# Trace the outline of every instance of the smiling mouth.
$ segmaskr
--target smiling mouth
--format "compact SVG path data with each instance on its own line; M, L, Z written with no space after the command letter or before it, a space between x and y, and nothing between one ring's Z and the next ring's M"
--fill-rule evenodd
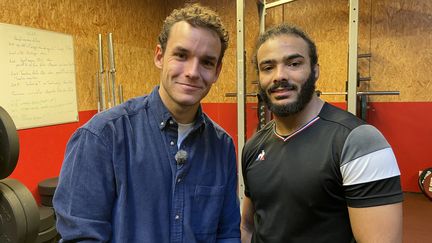
M176 83L182 86L184 88L188 90L198 90L202 88L200 87L195 85L184 83Z
M295 95L295 90L297 90L293 87L288 87L290 88L279 88L271 90L268 92L277 100L281 100L289 98Z
M290 87L288 88L280 88L272 89L271 88L270 93L281 93L293 91L296 89L294 87Z

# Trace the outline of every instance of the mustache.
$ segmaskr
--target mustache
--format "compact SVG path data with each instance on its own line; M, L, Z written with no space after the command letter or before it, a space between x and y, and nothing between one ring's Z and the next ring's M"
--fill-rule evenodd
M275 83L268 88L268 92L270 93L276 91L276 90L281 88L284 89L294 90L297 89L297 86L291 83L287 80L282 80L282 81Z

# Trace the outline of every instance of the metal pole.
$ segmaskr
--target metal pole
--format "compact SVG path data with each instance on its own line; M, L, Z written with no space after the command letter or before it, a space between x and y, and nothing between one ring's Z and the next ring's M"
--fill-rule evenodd
M97 99L97 111L100 112L101 110L101 105L100 98L101 100L100 91L99 78L99 74L97 71L96 73L95 79L96 83Z
M123 89L121 84L119 84L119 97L118 95L119 99L119 103L123 103L124 102L123 95Z
M242 201L244 197L244 190L243 177L241 168L242 160L241 158L243 146L244 146L246 137L245 130L246 125L245 120L245 70L244 29L244 0L236 0L237 38L237 110L238 146L238 186L240 201Z
M358 67L357 62L358 52L357 47L358 49L358 9L359 7L358 0L350 0L349 9L349 32L348 65L348 76L347 93L348 91L347 98L347 111L353 114L356 115L357 109L357 77Z
M360 91L356 92L356 95L393 95L400 95L400 91ZM347 92L320 92L320 95L347 95ZM231 93L227 93L226 95L231 95Z
M97 110L103 110L106 108L105 99L105 86L103 77L104 75L104 69L103 54L102 35L100 34L98 34L98 52L99 68L97 80L98 84L98 103L100 103L100 109Z
M116 104L115 84L115 74L116 72L115 67L113 43L112 33L109 33L108 36L108 43L109 61L110 69L109 69L111 88L111 96L112 106L115 106Z

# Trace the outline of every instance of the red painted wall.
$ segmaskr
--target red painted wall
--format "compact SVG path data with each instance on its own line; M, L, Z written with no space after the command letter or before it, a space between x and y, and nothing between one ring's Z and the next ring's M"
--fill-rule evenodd
M16 167L12 174L8 177L17 179L26 185L33 194L39 203L40 199L37 190L37 184L45 179L58 176L60 171L66 144L73 132L91 118L97 111L84 111L79 113L79 122L36 128L20 130L18 132L20 147L19 159Z
M402 187L404 191L416 192L420 191L417 185L418 171L427 167L432 167L432 125L432 102L422 102L384 103L369 103L368 122L378 128L384 135L392 146L396 156L402 175ZM79 113L80 118L79 122L39 128L19 130L20 152L19 160L15 170L10 177L18 179L28 187L38 201L37 184L44 179L58 176L60 170L66 144L72 133L92 117L97 111L83 111ZM233 103L207 103L202 105L204 110L215 122L220 124L234 139L237 144L237 105ZM246 113L247 124L246 129L248 138L252 136L257 126L256 103L247 104ZM336 103L338 107L345 108L345 103Z
M402 103L386 102L378 103L370 103L368 113L368 122L378 128L384 135L393 148L401 172L402 188L406 191L420 191L417 183L419 171L428 167L432 167L432 103L428 102L406 102Z

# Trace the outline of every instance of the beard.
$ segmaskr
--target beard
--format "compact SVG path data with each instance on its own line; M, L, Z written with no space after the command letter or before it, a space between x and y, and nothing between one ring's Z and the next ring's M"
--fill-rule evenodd
M267 106L270 111L277 116L281 117L285 117L296 114L304 109L305 106L309 103L312 98L315 91L315 72L312 67L311 73L308 78L306 82L302 85L297 100L291 103L280 105L274 104L271 100L269 96L272 91L278 88L287 88L295 91L296 87L292 84L290 84L288 80L284 80L276 83L269 87L268 91L264 90L259 84L259 94Z

